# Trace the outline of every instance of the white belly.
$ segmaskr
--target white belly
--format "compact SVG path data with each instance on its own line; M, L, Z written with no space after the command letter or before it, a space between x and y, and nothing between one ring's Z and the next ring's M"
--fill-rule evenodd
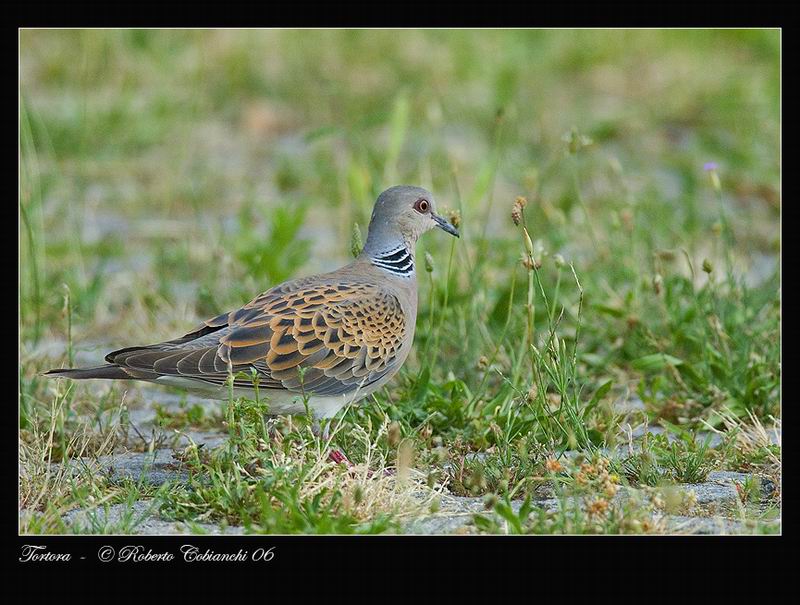
M301 395L292 392L266 389L260 389L258 398L269 405L269 414L293 415L305 413L306 409ZM342 408L363 398L368 393L363 392L329 396L309 396L308 406L316 419L332 418ZM187 378L172 376L163 376L151 381L157 384L181 388L212 399L227 400L230 396L230 391L228 387L205 383ZM233 388L233 398L245 397L253 400L255 394L253 389Z

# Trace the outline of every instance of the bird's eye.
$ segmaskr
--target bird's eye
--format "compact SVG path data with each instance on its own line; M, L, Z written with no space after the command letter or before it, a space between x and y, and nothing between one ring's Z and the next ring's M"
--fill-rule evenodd
M430 210L430 205L428 201L424 199L420 199L415 202L414 207L418 212L422 213L426 213Z

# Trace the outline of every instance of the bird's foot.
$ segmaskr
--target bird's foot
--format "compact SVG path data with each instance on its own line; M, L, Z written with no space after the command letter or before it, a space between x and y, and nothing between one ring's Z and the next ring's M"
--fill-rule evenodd
M354 466L352 462L346 457L344 453L339 450L335 449L331 449L328 455L328 459L337 464L343 464L352 469Z
M331 449L328 455L329 460L337 464L343 464L346 466L351 477L355 477L356 475L355 466L345 455L341 450ZM393 470L386 468L382 469L382 475L385 477L390 477L395 474ZM367 469L366 472L366 477L371 479L376 475L375 471Z

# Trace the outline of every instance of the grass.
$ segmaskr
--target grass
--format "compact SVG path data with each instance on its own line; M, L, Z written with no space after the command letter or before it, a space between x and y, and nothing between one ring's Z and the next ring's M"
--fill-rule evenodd
M592 462L604 455L621 485L642 490L700 481L713 469L741 470L779 479L780 449L766 433L780 421L779 33L773 30L657 31L288 31L25 30L21 32L20 343L20 482L24 532L65 532L62 515L72 508L156 498L152 488L117 484L94 472L74 474L54 465L125 448L147 451L195 431L223 431L225 446L184 450L191 480L157 492L161 514L186 523L223 522L258 532L402 532L402 520L428 509L439 491L489 498L492 510L476 527L483 532L660 532L648 501L602 508L599 484L580 489L546 467L556 460L573 480L581 465L569 466L575 452ZM431 232L418 244L420 294L414 351L397 377L367 402L342 414L334 441L359 467L356 478L328 465L304 418L279 419L272 432L261 414L265 402L227 401L216 411L128 386L47 381L37 373L58 365L96 363L111 348L174 337L289 277L337 268L361 247L374 199L382 189L401 182L427 186L463 235L458 241ZM566 518L513 504L544 494L581 504ZM152 410L160 432L130 438L128 413ZM632 427L663 427L669 434L631 437ZM136 517L97 531L135 531ZM409 477L382 477L401 462Z
M398 528L398 518L424 510L436 493L422 484L418 472L406 477L400 468L396 476L382 476L387 464L375 442L386 436L386 423L372 437L370 428L352 430L354 438L360 439L365 449L364 461L351 471L330 463L320 441L312 436L308 423L296 424L289 419L271 436L267 430L262 408L247 400L236 400L229 408L228 425L231 435L225 446L210 453L201 454L195 444L186 449L182 457L189 465L191 476L188 484L166 497L162 510L167 518L218 521L243 525L253 533L376 533ZM414 498L411 491L419 492L421 496ZM398 483L404 483L403 489L398 489Z

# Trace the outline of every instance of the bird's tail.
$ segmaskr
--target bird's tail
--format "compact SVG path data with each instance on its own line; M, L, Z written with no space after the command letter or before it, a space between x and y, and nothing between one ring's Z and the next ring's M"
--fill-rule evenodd
M55 369L43 373L44 376L53 377L61 377L73 379L132 379L131 375L127 373L120 367L116 365L105 365L91 368L75 368Z

